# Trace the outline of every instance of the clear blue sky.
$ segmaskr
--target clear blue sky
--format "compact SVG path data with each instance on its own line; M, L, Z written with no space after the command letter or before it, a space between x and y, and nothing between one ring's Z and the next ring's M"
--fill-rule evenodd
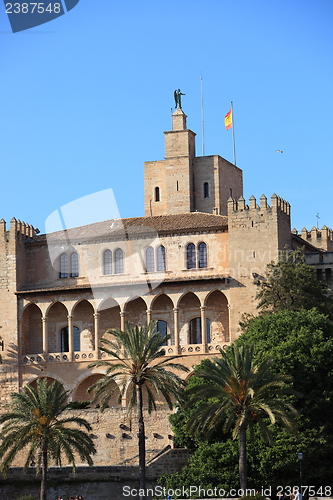
M186 95L181 103L188 118L188 127L197 133L197 154L201 155L200 76L202 71L205 113L205 155L218 154L232 161L231 131L224 130L223 117L234 101L237 164L244 172L244 197L278 194L292 204L292 227L309 229L317 224L316 213L320 214L319 226L326 225L333 228L332 192L333 180L333 2L329 0L204 0L149 0L120 2L112 0L80 0L79 4L67 14L39 27L13 34L2 3L0 7L1 112L0 119L0 145L1 179L0 217L8 222L13 216L37 227L43 232L45 220L55 209L76 199L104 189L113 188L121 217L143 216L143 161L163 159L163 131L171 129L170 110L174 105L173 90L179 87Z

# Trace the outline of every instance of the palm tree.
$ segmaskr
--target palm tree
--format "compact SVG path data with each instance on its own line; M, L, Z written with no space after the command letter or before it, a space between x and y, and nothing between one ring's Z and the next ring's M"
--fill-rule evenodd
M38 474L42 469L42 476L40 494L40 500L46 500L47 492L47 471L51 461L60 466L62 465L61 455L64 454L68 462L72 464L75 471L75 459L74 452L77 452L81 460L92 466L93 462L90 455L96 453L96 449L89 435L84 431L74 426L84 427L88 431L92 430L90 424L84 419L73 416L61 416L68 407L67 398L69 392L64 390L60 382L54 381L52 385L48 385L48 379L38 379L36 389L28 385L19 393L11 393L11 401L7 406L10 411L0 417L0 424L4 424L0 434L1 441L0 448L0 470L5 474L20 450L26 448L27 454L24 470L26 471L32 461L36 461Z
M88 392L94 392L94 401L100 401L101 411L105 408L111 395L119 385L120 390L118 400L119 404L128 389L130 395L128 409L129 413L136 406L138 414L138 433L140 489L145 489L145 436L143 412L143 394L147 394L148 412L156 409L156 399L162 395L171 410L173 406L173 401L181 399L181 390L184 386L184 381L171 370L189 371L186 367L173 361L177 356L165 358L165 351L162 347L170 336L162 336L156 329L156 322L152 322L146 327L140 327L127 322L125 332L117 329L107 331L114 337L110 339L100 339L103 346L99 349L117 360L117 362L101 361L92 363L88 367L107 367L106 375L89 388Z
M263 359L259 357L254 358L254 345L238 346L234 344L225 352L221 350L221 358L214 358L214 360L204 360L196 375L204 379L203 383L193 387L187 393L192 396L188 404L191 405L203 399L207 400L207 404L199 406L190 419L188 426L188 430L194 433L200 428L200 432L209 434L219 427L227 434L232 428L233 439L239 436L239 466L240 488L245 491L247 487L247 477L246 432L249 427L251 435L254 439L254 426L258 425L264 439L272 445L272 440L267 423L267 417L270 424L281 423L290 433L296 433L296 424L295 419L297 412L289 402L283 396L287 394L301 395L286 385L292 378L286 375L272 373L271 369L273 362L272 358Z

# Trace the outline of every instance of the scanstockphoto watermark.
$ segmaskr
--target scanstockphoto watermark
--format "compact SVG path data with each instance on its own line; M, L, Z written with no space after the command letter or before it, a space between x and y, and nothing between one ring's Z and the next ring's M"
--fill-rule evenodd
M123 487L123 496L125 497L132 498L141 497L154 499L159 498L163 499L168 498L176 499L199 498L238 498L244 495L254 496L259 492L254 489L240 489L232 488L229 490L217 487L213 488L205 488L198 486L190 486L186 487L184 486L177 488L168 488L160 486L155 486L154 488L138 489L127 485ZM268 496L272 492L271 488L267 488L261 487L261 494L264 496Z
M141 497L154 500L159 498L164 499L169 498L174 499L201 498L239 498L243 496L254 496L260 494L264 497L281 498L281 497L299 494L298 498L301 500L304 495L322 497L326 498L331 497L332 491L332 486L302 486L301 488L297 486L278 486L274 488L271 486L261 486L260 490L256 489L244 489L238 488L225 489L216 487L214 488L205 488L198 486L193 486L173 488L168 488L160 486L155 486L154 488L138 489L127 485L123 487L123 496L129 498Z
M78 4L80 0L64 0L36 2L18 0L10 2L3 0L6 14L7 14L13 33L24 31L49 22L67 13L74 8Z

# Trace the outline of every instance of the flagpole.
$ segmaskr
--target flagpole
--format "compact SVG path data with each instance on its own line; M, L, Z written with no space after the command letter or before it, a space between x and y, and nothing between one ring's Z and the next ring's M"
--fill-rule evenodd
M200 84L201 102L201 109L202 127L202 156L204 156L204 109L203 94L202 75L202 73L201 72L200 79Z
M234 124L234 116L233 105L233 101L231 101L232 119L232 135L233 149L234 165L236 165L236 152L235 141Z

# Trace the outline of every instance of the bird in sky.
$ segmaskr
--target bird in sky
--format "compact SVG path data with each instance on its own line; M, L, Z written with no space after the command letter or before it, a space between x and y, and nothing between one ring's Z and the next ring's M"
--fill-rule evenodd
M276 152L281 153L283 153L283 150L276 150Z

